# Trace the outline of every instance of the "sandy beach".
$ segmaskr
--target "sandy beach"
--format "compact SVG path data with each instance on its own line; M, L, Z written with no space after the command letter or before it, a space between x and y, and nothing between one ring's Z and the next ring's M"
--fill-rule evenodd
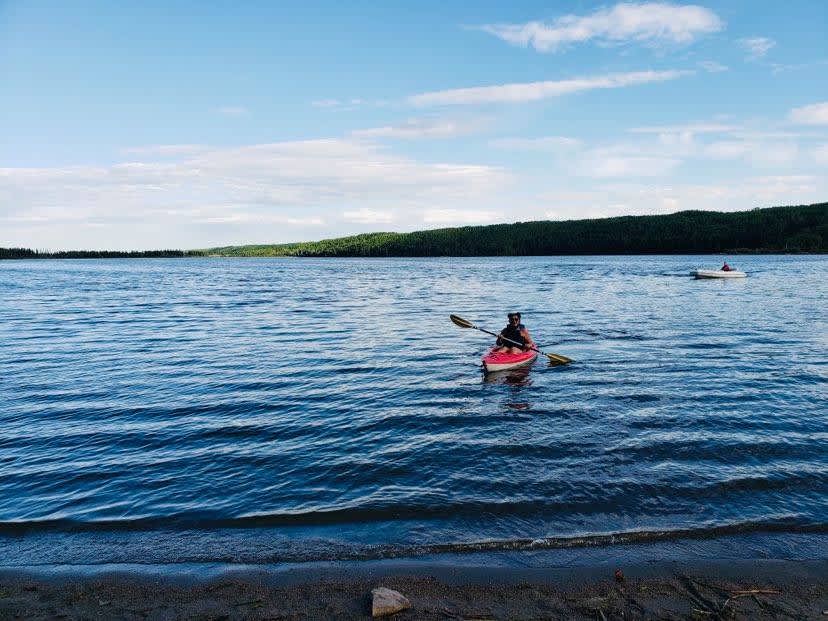
M528 569L445 566L420 566L356 564L336 567L270 568L213 568L206 572L190 566L185 572L169 568L124 567L91 571L67 568L5 570L0 576L0 619L146 619L156 621L178 619L370 619L370 591L380 585L402 592L411 602L412 608L394 617L406 619L828 619L828 561L802 561L766 560L692 563L654 563L615 568L608 565L584 568ZM614 569L621 569L622 578L616 578Z

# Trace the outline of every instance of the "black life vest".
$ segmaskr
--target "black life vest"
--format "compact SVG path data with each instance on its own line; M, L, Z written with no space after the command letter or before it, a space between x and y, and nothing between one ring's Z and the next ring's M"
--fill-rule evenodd
M502 337L510 340L502 343L508 346L524 346L526 342L521 332L526 328L522 323L515 326L510 323L501 332Z

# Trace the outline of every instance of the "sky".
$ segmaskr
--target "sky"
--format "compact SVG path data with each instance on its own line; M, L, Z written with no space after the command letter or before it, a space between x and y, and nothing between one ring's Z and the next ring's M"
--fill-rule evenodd
M404 231L472 224L670 213L690 209L730 211L828 200L828 3L823 0L605 3L581 0L536 2L231 2L145 1L140 3L0 0L0 246L60 249L202 248L220 245L314 240L370 231Z

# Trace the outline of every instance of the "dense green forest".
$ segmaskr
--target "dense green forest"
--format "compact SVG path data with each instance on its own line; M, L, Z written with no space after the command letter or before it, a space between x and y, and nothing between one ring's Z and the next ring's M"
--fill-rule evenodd
M226 256L356 256L375 257L398 256L466 256L608 254L688 254L752 252L781 253L805 252L810 253L828 253L828 202L806 206L778 207L739 212L686 211L668 215L648 216L630 216L590 220L546 221L439 229L407 233L373 233L322 241L291 244L235 246L205 249L204 254Z
M200 256L204 254L199 251L165 250L139 251L91 251L87 250L54 252L21 248L0 248L0 259L51 259L106 258L162 258L169 257Z
M188 251L170 250L124 252L112 251L71 251L51 252L14 248L0 248L0 258L100 258L222 256L386 257L393 256L485 256L508 255L634 254L777 253L828 253L828 202L813 205L768 208L739 212L686 211L667 215L649 216L629 216L591 220L545 221L440 229L406 233L372 233L327 240L289 244L233 246Z

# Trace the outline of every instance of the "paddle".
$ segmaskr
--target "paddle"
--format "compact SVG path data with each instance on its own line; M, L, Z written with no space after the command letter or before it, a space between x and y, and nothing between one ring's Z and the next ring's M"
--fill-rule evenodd
M505 341L513 344L519 347L523 346L519 343L479 327L468 321L451 313L450 317L451 321L456 325L462 328L472 328L493 336L497 337ZM572 362L572 360L566 356L555 354L548 354L535 347L528 346L528 348L541 354L547 357L551 362L555 362L561 364L566 364Z

